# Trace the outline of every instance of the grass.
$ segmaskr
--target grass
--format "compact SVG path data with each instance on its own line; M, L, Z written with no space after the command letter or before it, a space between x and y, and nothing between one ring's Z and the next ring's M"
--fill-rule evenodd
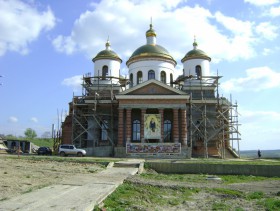
M45 185L40 185L30 188L27 190L21 193L24 194L29 193L35 190L41 189L48 186L48 184L43 184Z
M5 197L3 198L2 199L1 197L0 202L3 201L7 200L9 198Z
M266 209L264 210L268 211L271 211L280 210L280 201L279 199L267 198L269 199L265 199L262 203L265 207Z
M140 176L145 179L160 180L166 180L173 181L186 182L191 183L189 182L201 183L205 183L206 179L209 175L199 174L151 174L147 173L145 174L141 174ZM248 182L262 181L265 180L279 180L280 178L280 177L270 177L270 178L259 176L254 176L234 175L219 175L219 176L225 184L239 183Z
M231 207L227 204L226 203L218 202L214 202L212 206L212 210L215 211L226 211L230 210Z
M249 200L260 199L264 198L264 194L265 195L263 192L259 191L257 192L253 192L248 194L246 198Z
M240 191L228 189L222 188L214 188L212 189L211 190L211 191L215 191L216 192L224 195L228 197L229 198L234 198L238 197L236 198L244 197L244 193L243 193Z
M169 187L165 187L158 185L135 184L130 182L125 182L120 186L109 196L103 201L102 208L95 207L94 211L105 210L109 211L112 210L173 210L186 205L187 201L193 201L192 196L201 192L204 191L211 195L219 194L220 200L209 202L205 197L205 203L209 203L208 210L228 210L243 211L243 208L233 202L239 198L252 203L263 210L273 211L276 210L280 210L280 200L278 199L268 197L262 192L255 192L247 193L240 191L230 189L222 188L190 188L175 186ZM174 175L165 175L168 177L174 178Z
M209 210L228 210L243 211L244 209L233 201L241 199L247 201L264 210L280 210L280 201L272 196L267 196L263 191L251 192L246 192L225 188L191 188L176 186L168 187L152 185L135 184L126 182L104 201L104 207L108 210L170 210L175 209L178 207L183 207L186 202L194 199L190 197L202 191L212 195L216 195L219 199L218 201L214 201L209 204ZM190 183L207 183L206 179L209 175L179 174L161 174L145 173L140 175L139 175L142 179L152 181L176 181ZM221 176L223 183L229 184L236 183L247 183L266 180L280 179L280 178L271 178L255 176L228 175ZM94 210L100 210L97 206ZM204 203L208 203L206 198Z
M280 178L280 177L267 177L259 176L255 176L235 175L220 175L219 177L225 182L223 183L230 184L235 183L252 182L268 180L279 180Z
M54 145L53 139L49 138L47 139L39 138L35 138L29 141L33 142L32 143L38 146L43 146L50 147L52 149L53 147L53 143Z
M223 197L221 201L216 201L209 205L209 210L232 210L241 211L243 208L237 207L234 209L229 205L230 201L237 198L241 198L251 203L258 204L265 210L280 210L280 200L275 198L270 198L260 191L261 192L242 193L244 192L223 188L205 188L207 189L181 187L176 185L167 187L161 186L137 184L126 182L117 188L104 202L104 206L107 210L171 210L177 207L183 207L188 201L193 200L191 197L203 191L209 194L217 194ZM104 168L110 162L123 160L125 159L109 158L77 157L38 156L19 156L6 156L0 157L0 159L13 159L42 160L64 162L96 163L102 164ZM208 175L200 174L158 174L146 173L139 176L143 179L164 181L176 181L190 183L206 183ZM241 183L266 180L280 179L280 178L271 178L255 176L229 175L221 175L219 176L224 184ZM88 171L94 173L95 170L89 168ZM30 192L35 189L31 189L25 192ZM97 206L94 210L100 210Z
M134 210L147 210L145 209L152 210L159 210L163 207L167 209L171 209L173 207L184 203L184 201L189 200L191 195L198 192L198 189L189 189L181 187L165 188L159 187L161 186L142 185L126 182L120 186L104 201L104 205L106 208L106 210L124 210L127 208ZM101 210L96 207L95 210Z
M200 158L192 158L194 159L177 160L174 162L178 163L198 164L209 164L214 165L216 164L221 165L225 164L226 165L237 165L235 164L242 165L280 165L280 159L245 159L247 160L241 159L229 159L231 160L224 159L208 158L210 159ZM153 162L157 162L160 160L156 160L154 161L150 160L144 165L149 167ZM167 160L162 160L159 162L169 163L174 161L175 160L171 160L165 159Z
M182 182L205 182L205 180L206 176L202 174L196 175L198 174L153 174L145 173L140 175L141 177L146 179L161 180L179 181Z

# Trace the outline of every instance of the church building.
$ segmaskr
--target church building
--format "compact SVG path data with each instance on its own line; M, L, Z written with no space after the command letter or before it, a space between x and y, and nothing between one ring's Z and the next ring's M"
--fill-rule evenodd
M178 158L205 157L230 158L239 157L239 140L237 106L227 99L219 96L219 80L221 76L210 76L210 64L211 58L203 51L199 49L196 40L194 40L193 49L182 55L183 74L176 78L176 62L167 50L156 42L157 35L151 23L149 28L146 32L146 43L135 50L126 63L128 70L128 77L120 76L120 66L123 61L111 48L109 40L105 43L105 49L98 53L92 60L94 64L94 73L83 75L83 96L74 96L69 105L69 113L62 125L62 143L75 145L86 150L89 156L133 157ZM234 143L238 149L233 148Z

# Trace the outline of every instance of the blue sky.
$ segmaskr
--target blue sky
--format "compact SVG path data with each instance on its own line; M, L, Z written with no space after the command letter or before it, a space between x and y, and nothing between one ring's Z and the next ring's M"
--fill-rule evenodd
M80 80L82 75L93 71L93 64L91 60L98 52L105 49L105 43L109 35L112 49L123 59L121 74L127 75L126 62L135 49L146 43L145 34L149 27L151 16L153 20L153 26L157 33L157 43L165 47L177 61L177 75L183 74L181 60L188 51L192 49L193 38L195 34L198 44L198 48L203 50L212 58L211 65L211 71L214 76L217 71L224 77L220 80L220 95L227 97L232 96L233 102L237 101L238 105L241 136L240 149L280 149L280 108L279 104L280 78L280 36L280 0L236 0L232 1L216 0L157 0L152 1L108 0L98 1L82 0L55 1L45 0L38 1L30 0L23 1L15 0L0 0L0 76L0 100L0 134L23 135L27 128L33 128L40 137L44 132L51 131L52 123L57 125L58 117L57 112L64 114L68 112L68 104L72 97L81 93Z

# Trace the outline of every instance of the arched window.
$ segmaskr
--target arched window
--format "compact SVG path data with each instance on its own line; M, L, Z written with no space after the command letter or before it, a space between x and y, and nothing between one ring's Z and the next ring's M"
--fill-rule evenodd
M171 133L172 129L172 125L170 120L165 120L164 123L164 142L171 142L171 135L172 135Z
M166 75L165 71L161 71L161 82L166 83Z
M108 121L107 120L103 120L101 123L101 140L104 141L108 140Z
M133 123L133 128L132 126L133 132L132 130L133 141L140 141L140 121L138 120L134 120Z
M138 71L137 74L137 84L139 84L143 82L143 80L142 71Z
M108 65L107 67L106 65L102 67L102 80L105 80L106 78L107 75L108 77Z
M148 75L148 80L153 79L155 79L155 74L154 70L149 70Z
M197 79L201 79L202 75L201 66L199 65L198 64L195 68Z
M133 74L131 72L130 77L130 86L129 84L130 88L133 87Z
M172 88L173 86L173 74L171 72L170 77L170 84Z

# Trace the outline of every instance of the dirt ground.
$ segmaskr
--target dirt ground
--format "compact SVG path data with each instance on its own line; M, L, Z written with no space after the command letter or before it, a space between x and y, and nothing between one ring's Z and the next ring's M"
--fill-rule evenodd
M0 164L1 168L0 175L0 201L25 193L29 192L33 190L48 186L54 184L62 183L64 181L69 181L76 178L87 177L94 173L103 169L102 167L96 164L83 163L65 162L61 162L46 160L32 160L17 158L17 155L13 156L14 159L8 158L8 155L0 155Z
M168 207L160 207L159 210L174 210L178 211L189 210L240 210L253 211L266 210L262 204L258 203L263 199L254 199L248 200L244 198L235 196L230 194L216 192L212 189L216 188L240 191L246 195L251 194L255 192L264 192L264 198L271 198L280 200L279 193L280 195L280 180L269 180L254 182L242 183L228 184L224 184L224 182L219 180L207 180L204 182L199 182L191 183L171 181L166 181L150 180L137 175L127 179L127 181L137 184L142 185L140 184L150 185L175 189L177 188L184 187L191 189L197 188L201 190L192 196L190 200L186 201L182 204L176 206ZM221 209L212 209L214 204L223 204Z
M36 189L67 181L84 178L88 178L94 173L98 171L102 171L103 167L96 164L65 162L61 162L46 160L31 160L18 158L15 155L13 159L7 157L9 156L0 154L0 164L1 168L0 175L0 202L18 195L32 191ZM213 203L225 203L232 207L234 211L238 208L242 208L242 210L264 210L263 207L259 206L256 200L248 200L238 197L234 197L220 193L214 193L208 189L215 188L223 188L241 191L245 193L249 193L261 191L268 197L279 199L280 189L280 180L271 180L256 182L232 184L223 184L223 182L218 180L212 180L201 183L186 183L170 181L150 180L144 179L137 175L129 178L127 180L134 183L155 185L163 187L177 187L200 188L202 191L192 196L192 200L188 201L183 205L176 206L176 210L209 210ZM165 209L161 207L160 210Z

